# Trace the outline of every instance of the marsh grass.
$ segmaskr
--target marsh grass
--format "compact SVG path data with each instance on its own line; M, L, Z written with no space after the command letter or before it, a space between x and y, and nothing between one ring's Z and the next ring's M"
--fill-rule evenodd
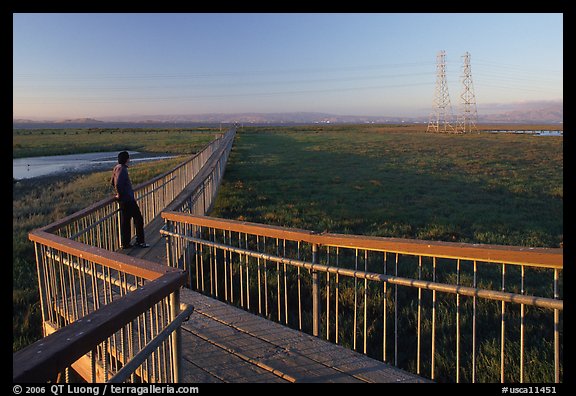
M13 129L13 158L52 155L74 154L103 151L115 151L128 150L160 153L183 154L189 154L197 151L210 142L218 131L212 128L179 129L175 128L157 129L131 128L86 128L82 129Z
M558 247L563 239L563 137L545 137L505 134L478 134L458 136L364 126L351 127L295 128L246 128L238 133L213 212L217 216L320 231L437 240L525 246Z

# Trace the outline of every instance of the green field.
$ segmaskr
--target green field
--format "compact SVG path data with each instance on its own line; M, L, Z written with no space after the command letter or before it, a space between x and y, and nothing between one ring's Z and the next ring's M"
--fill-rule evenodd
M194 152L210 142L219 131L213 128L177 129L109 128L86 128L82 129L19 129L13 130L13 158L84 153L103 151L115 151L128 150L159 153L186 154Z
M462 135L433 134L391 126L331 126L326 127L245 128L237 134L213 214L222 217L320 231L437 240L540 247L558 247L563 241L563 138L489 133Z

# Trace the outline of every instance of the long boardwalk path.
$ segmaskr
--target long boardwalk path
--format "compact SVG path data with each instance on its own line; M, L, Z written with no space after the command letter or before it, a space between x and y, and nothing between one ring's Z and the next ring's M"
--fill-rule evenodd
M181 302L194 306L194 314L182 325L183 383L211 383L215 382L232 383L297 382L371 382L375 383L430 382L423 378L327 341L284 326L185 288L180 295ZM151 246L145 249L135 248L123 251L127 254L166 265L166 241L159 231L164 222L159 216L146 227L146 240ZM185 190L180 196L187 195Z

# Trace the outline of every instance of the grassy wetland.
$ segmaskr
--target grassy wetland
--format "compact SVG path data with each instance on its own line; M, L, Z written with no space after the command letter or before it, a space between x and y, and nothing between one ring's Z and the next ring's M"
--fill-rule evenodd
M28 239L28 232L71 214L113 194L109 184L110 171L101 172L65 174L13 181L13 351L18 350L35 341L41 337L41 315L33 244ZM173 158L131 165L130 174L133 185L139 184L167 171L184 161L186 156L198 151L214 138L217 129L198 128L189 130L185 129L148 130L142 129L65 129L43 130L13 130L13 158L104 151L117 151L128 150L157 153L178 154Z
M461 242L538 247L560 247L563 242L563 137L494 133L458 135L425 133L425 125L313 125L282 127L243 127L238 131L212 215L226 218L319 231L339 233ZM29 231L87 206L111 193L108 185L109 171L90 174L19 181L13 185L13 220L14 286L13 349L17 350L40 337L40 318L33 246L26 237ZM168 130L95 130L70 130L14 131L13 157L95 151L130 150L163 153L189 154L207 143L217 130L180 131ZM477 382L498 382L500 366L499 333L499 303L491 302L479 307L479 329L484 337L478 349ZM549 315L533 309L534 320L528 324L526 360L532 363L527 366L524 380L528 382L553 382L553 370L537 362L551 359ZM439 297L437 312L439 318L437 348L451 351L454 322L453 302L449 298ZM169 169L183 160L178 158L135 166L130 170L133 183L137 184ZM341 344L350 347L351 309L355 292L342 292ZM377 285L370 285L369 318L379 318L385 300L389 311L393 305L391 289L385 298ZM411 329L409 334L401 334L399 366L414 371L414 335ZM380 318L367 324L369 355L381 359L382 324ZM454 354L436 355L437 380L453 382ZM518 382L518 345L514 343L506 348L507 381ZM401 305L399 328L413 329L416 318L414 302ZM484 129L552 129L548 126L491 126ZM461 381L470 382L470 368L468 362L462 367ZM408 263L401 276L414 276L417 264ZM399 299L413 300L412 291L400 288ZM471 301L463 299L461 309L469 313ZM519 313L509 308L510 320L517 321ZM500 275L497 267L491 276L496 285ZM468 349L471 341L463 332L463 345ZM429 318L430 306L423 305L423 316ZM429 373L429 362L423 361L423 374ZM463 282L470 282L470 274L463 271ZM431 323L424 321L422 331L429 331ZM507 332L518 333L517 326L508 326ZM451 275L438 273L448 284ZM463 318L465 329L471 323ZM429 338L422 347L429 348Z
M213 214L223 217L312 230L353 234L537 247L559 247L563 239L563 137L489 133L458 135L423 133L423 126L313 126L282 128L245 128L237 135Z
M537 136L507 133L487 133L460 135L424 133L425 126L318 126L244 128L237 135L212 215L227 218L316 231L457 242L556 248L563 244L563 136ZM523 381L529 382L554 382L553 320L551 311L527 308ZM500 382L501 305L484 299L477 306L476 382ZM386 300L388 361L395 359L393 342L396 289L390 286L385 297L380 283L370 283L368 287L367 334L363 334L363 316L358 314L358 343L367 337L367 355L382 360L383 308ZM435 379L442 382L455 382L455 344L456 313L454 296L439 294L436 309L436 346ZM417 289L400 287L398 291L398 366L416 373ZM506 306L505 380L519 383L520 307ZM341 280L339 342L350 349L353 345L354 299L364 293L364 285L354 286ZM472 298L462 298L460 304L461 353L460 382L472 382ZM431 292L423 291L421 373L430 378ZM526 270L526 281L531 293L551 297L552 274L543 270ZM480 268L479 287L500 291L502 277L500 265ZM438 282L456 284L455 264L438 261ZM520 269L507 266L506 290L520 293ZM418 260L402 260L399 275L418 279ZM472 286L472 262L462 262L460 285ZM276 301L274 266L269 269L270 301ZM432 280L432 261L423 259L424 279ZM289 281L289 301L298 301L294 278ZM312 329L309 306L304 313L304 329ZM325 311L321 315L320 334L326 334ZM326 301L326 282L321 280L321 301ZM381 272L381 261L369 264L374 272ZM276 318L274 303L269 317ZM290 312L290 318L297 318L297 312ZM354 258L350 256L348 264L353 266ZM333 321L330 339L334 341ZM393 269L393 254L388 260ZM359 312L364 301L359 297Z

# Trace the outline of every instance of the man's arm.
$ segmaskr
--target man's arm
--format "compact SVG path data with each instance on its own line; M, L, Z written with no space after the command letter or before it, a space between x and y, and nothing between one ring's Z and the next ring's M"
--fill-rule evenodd
M117 198L121 199L130 195L130 182L127 169L126 167L121 167L116 180L116 184Z

